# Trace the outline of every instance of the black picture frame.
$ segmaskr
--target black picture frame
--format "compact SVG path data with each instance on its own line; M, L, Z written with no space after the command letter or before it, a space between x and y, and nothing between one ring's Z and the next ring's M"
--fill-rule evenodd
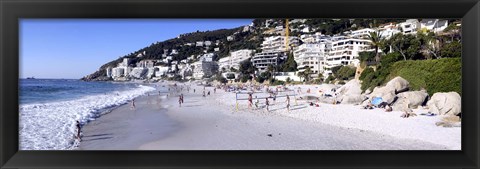
M0 0L0 53L0 168L480 168L479 136L479 59L480 5L478 0L308 0L199 0L162 0L158 1L146 0L98 0ZM462 151L457 151L18 151L18 105L19 49L19 22L20 18L462 18L462 88L463 92L462 101Z

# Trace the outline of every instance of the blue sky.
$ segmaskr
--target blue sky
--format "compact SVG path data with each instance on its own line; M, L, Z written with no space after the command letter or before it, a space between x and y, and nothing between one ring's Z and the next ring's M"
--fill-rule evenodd
M202 31L236 27L250 24L253 19L137 19L25 19L20 20L20 78L24 78L33 76L37 78L68 78L77 79L94 72L102 65L113 60L147 46L155 42L162 41L176 37L180 34L184 33L193 32L198 30Z

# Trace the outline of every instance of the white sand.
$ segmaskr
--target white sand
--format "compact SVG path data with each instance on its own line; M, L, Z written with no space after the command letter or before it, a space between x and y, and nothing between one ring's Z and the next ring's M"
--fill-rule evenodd
M160 103L147 104L147 98L137 103L137 115L129 116L132 112L127 104L89 124L83 129L84 137L80 149L87 150L107 149L156 150L429 150L460 149L461 128L448 128L438 127L434 124L440 117L430 117L420 116L404 119L400 117L401 112L384 112L380 110L363 110L359 106L347 105L333 105L323 104L319 107L311 107L300 101L289 113L285 108L285 98L277 98L276 104L270 99L272 111L267 113L265 109L248 110L246 100L240 102L238 112L235 108L235 94L217 89L217 93L213 94L213 88L206 87L211 91L211 96L202 97L203 86L195 86L196 93L184 91L185 99L182 107L178 107L178 97L170 97ZM111 134L103 139L98 139L102 134ZM295 106L295 100L291 97L291 104ZM88 136L93 136L88 142ZM157 98L155 95L149 98Z

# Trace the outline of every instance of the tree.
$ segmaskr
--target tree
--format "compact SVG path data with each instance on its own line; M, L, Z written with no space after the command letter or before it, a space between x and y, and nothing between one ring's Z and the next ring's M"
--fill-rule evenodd
M419 39L414 35L409 35L411 34L404 35L400 33L394 35L389 39L390 43L390 44L394 50L394 52L396 51L400 53L403 56L404 60L410 59L414 59L419 56L420 52L420 47L421 43Z
M347 80L355 76L355 71L357 70L353 67L347 66L343 66L334 74L337 79L342 80Z
M294 59L293 53L290 52L288 55L286 62L284 63L282 67L284 67L281 69L285 72L292 72L297 71L297 64L295 60Z
M368 65L366 63L374 60L375 58L375 53L373 52L363 51L358 53L360 62L362 63L360 64L364 66Z
M368 38L371 42L371 46L375 49L375 59L377 63L380 61L380 56L378 52L379 48L383 45L384 41L384 38L382 38L380 33L379 31L369 32Z
M424 53L424 55L428 57L425 58L432 58L427 56L432 55L436 58L440 58L439 54L440 52L440 45L441 47L440 41L433 32L430 32L426 34L421 33L417 34L417 38L420 40L421 44L421 49Z

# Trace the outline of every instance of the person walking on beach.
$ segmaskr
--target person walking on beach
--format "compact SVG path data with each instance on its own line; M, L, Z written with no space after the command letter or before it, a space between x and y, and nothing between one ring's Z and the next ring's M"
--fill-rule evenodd
M131 109L135 109L135 99L132 99L132 102Z
M76 121L77 135L76 134L77 140L78 138L81 142L80 132L81 134L81 125L79 121L78 120Z
M265 101L267 111L269 111L269 101L267 96L266 101L266 103Z
M179 107L181 107L182 101L182 95L179 95L179 101L178 99L179 105Z
M248 99L249 105L247 106L251 109L253 104L253 100L252 95L250 92Z
M206 94L204 89L203 92L203 97L206 97Z
M194 93L196 92L196 89L193 89Z
M181 102L184 103L184 96L185 95L181 94Z
M288 111L290 111L290 98L287 94L286 99L287 97L286 103L287 101L287 106L286 106Z
M210 95L210 91L208 91L207 95Z
M214 95L216 92L216 88L214 88Z

